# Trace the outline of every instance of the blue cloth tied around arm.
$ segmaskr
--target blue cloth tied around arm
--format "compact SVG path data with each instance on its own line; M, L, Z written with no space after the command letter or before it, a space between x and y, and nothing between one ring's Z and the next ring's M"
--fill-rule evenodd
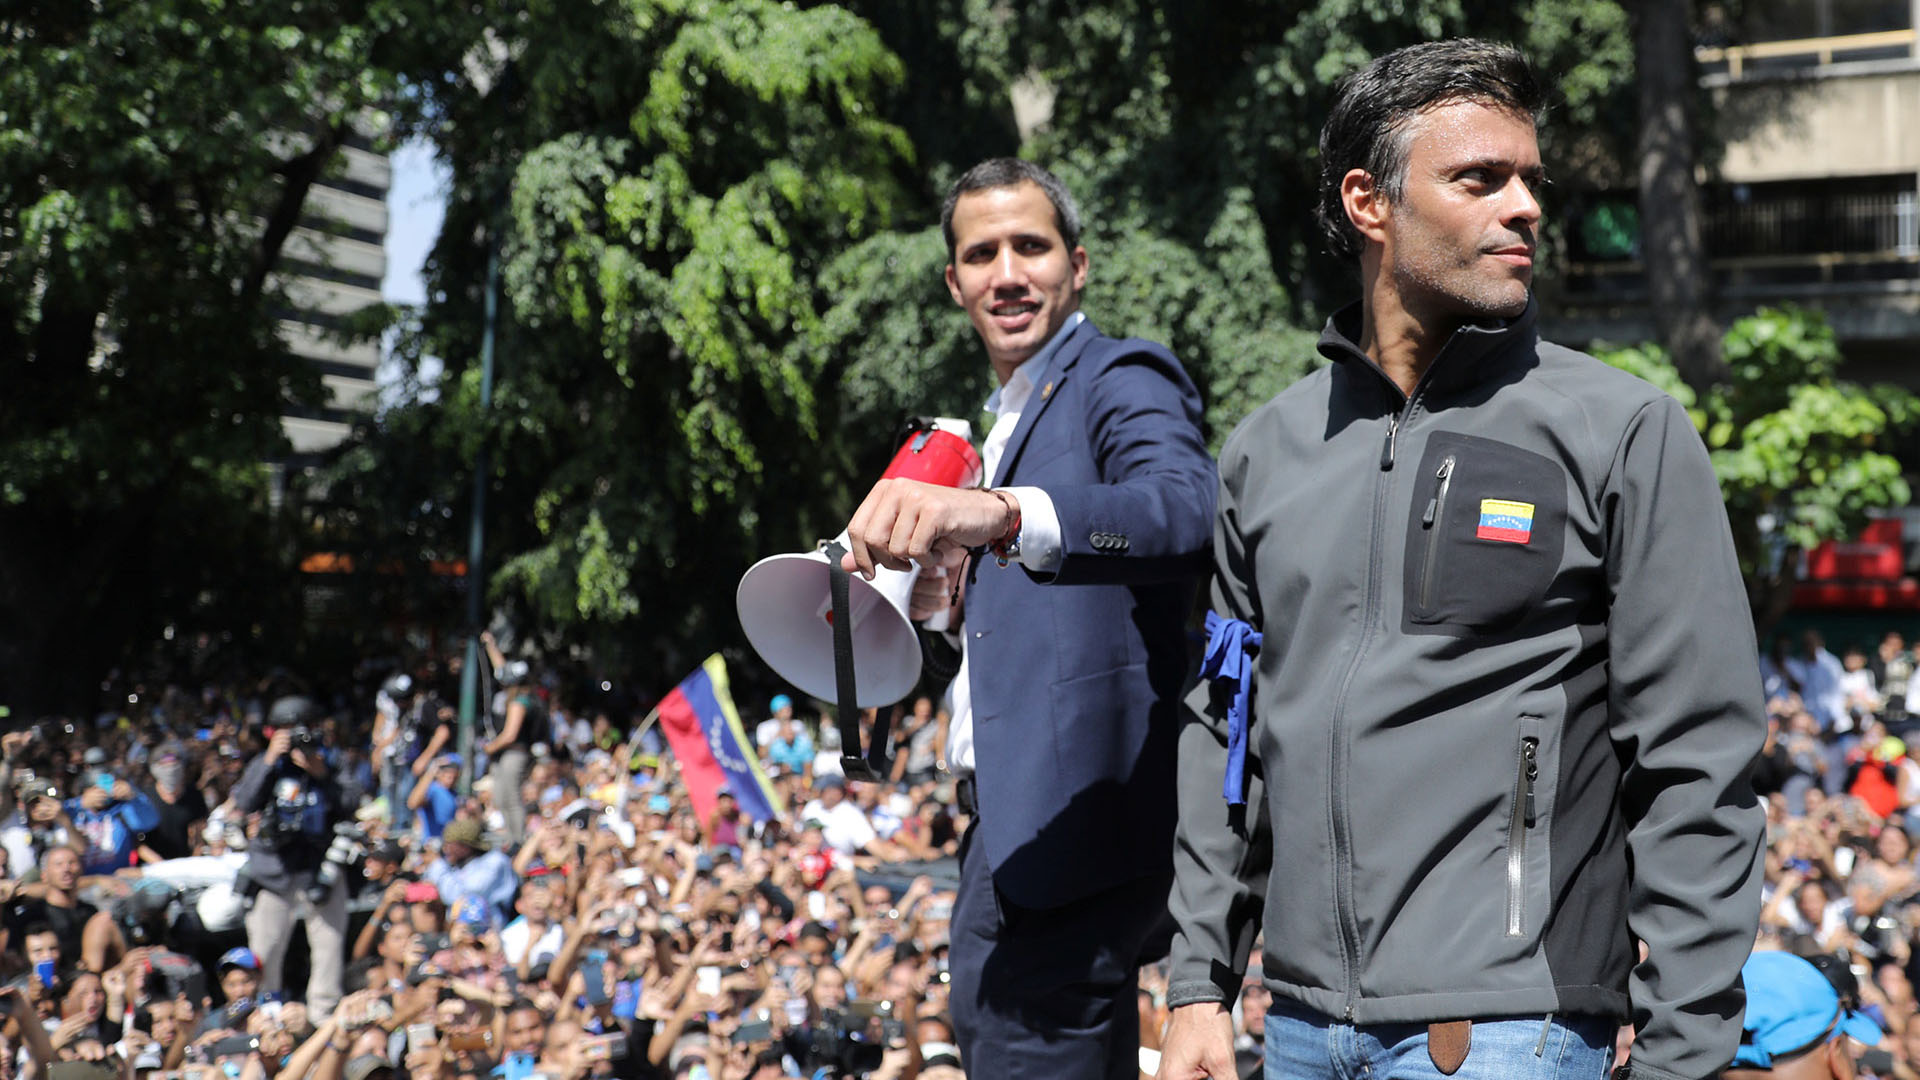
M1233 694L1228 713L1227 761L1222 793L1230 805L1245 805L1244 780L1253 669L1251 658L1262 644L1262 635L1244 620L1226 618L1209 610L1205 620L1208 638L1200 675L1217 683L1224 680L1233 684Z

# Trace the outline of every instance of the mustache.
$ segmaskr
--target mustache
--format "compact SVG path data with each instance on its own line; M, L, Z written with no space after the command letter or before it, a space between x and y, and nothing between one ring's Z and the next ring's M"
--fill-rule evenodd
M1514 247L1524 247L1530 251L1536 250L1538 246L1538 239L1533 228L1521 227L1483 244L1483 251L1490 252L1498 251Z

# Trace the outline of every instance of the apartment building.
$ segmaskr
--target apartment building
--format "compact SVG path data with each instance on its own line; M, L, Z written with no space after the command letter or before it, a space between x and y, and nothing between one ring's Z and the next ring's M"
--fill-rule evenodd
M1719 318L1727 322L1764 304L1791 303L1823 310L1839 334L1852 378L1920 383L1920 198L1920 0L1747 0L1739 25L1709 28L1696 52L1703 89L1714 105L1714 135L1722 142L1714 167L1701 173L1704 222ZM1557 313L1548 331L1563 340L1630 342L1654 338L1638 254L1635 194L1623 190L1585 198L1568 223L1566 268L1556 287Z
M386 197L391 178L390 160L361 138L350 136L335 167L311 190L300 225L289 237L282 255L279 280L289 304L278 313L280 330L289 347L319 370L329 400L319 408L285 416L282 422L297 461L327 450L345 438L357 413L372 407L376 374L382 355L377 340L342 341L338 335L350 315L380 301L386 262L384 243L388 225Z

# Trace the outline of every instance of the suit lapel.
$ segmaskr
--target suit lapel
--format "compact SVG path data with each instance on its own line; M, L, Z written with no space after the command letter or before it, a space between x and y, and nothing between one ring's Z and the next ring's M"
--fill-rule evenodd
M1034 426L1059 395L1062 387L1071 375L1081 353L1100 333L1089 319L1082 319L1057 351L1041 383L1034 387L999 463L997 473L990 486L1004 486L1013 474Z

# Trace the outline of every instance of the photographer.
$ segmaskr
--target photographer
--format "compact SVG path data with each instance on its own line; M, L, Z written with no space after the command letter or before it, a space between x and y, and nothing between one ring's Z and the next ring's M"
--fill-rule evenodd
M247 766L232 794L240 811L261 816L244 873L257 892L245 920L250 948L261 959L264 988L271 992L281 989L282 970L295 918L304 919L312 962L306 1000L315 1018L326 1019L341 996L347 920L345 876L337 860L330 860L336 822L342 817L337 788L327 774L309 721L312 710L282 710L282 702L273 709L275 720L298 718L298 722L272 730L266 752Z
M132 864L139 835L160 824L159 814L147 796L107 770L104 753L90 749L86 762L86 768L97 770L87 774L87 784L78 797L67 799L66 812L76 831L84 840L83 873L87 875L109 875Z
M0 829L0 842L6 849L8 878L22 880L36 867L46 851L55 846L70 846L75 842L76 834L66 814L58 785L42 778L31 778L22 784L18 793L17 806Z

